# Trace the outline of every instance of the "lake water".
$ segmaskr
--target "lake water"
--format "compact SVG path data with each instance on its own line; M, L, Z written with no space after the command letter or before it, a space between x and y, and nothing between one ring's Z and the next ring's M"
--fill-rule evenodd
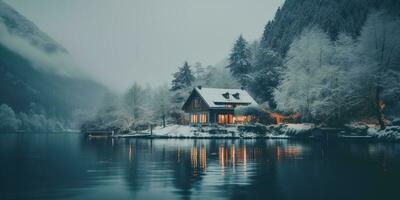
M66 199L70 200L81 199L87 200L96 199L226 199L333 199L400 199L400 144L388 143L346 142L331 142L279 140L258 140L162 139L87 139L78 134L0 134L0 199Z

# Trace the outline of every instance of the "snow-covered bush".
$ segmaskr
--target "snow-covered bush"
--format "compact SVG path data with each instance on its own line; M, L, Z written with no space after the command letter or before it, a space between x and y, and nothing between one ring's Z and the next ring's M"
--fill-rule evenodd
M400 118L397 118L393 119L390 123L391 126L400 126Z
M13 109L7 105L6 104L2 104L1 106L0 104L0 131L14 131L18 129L20 122L21 121L17 118L15 113Z
M297 137L310 137L315 129L315 125L310 123L306 123L308 124L285 124L280 127L279 132L284 134L288 136Z
M369 128L368 131L368 135L372 136L380 140L385 141L400 141L400 126L388 126L383 130L379 130L375 128Z

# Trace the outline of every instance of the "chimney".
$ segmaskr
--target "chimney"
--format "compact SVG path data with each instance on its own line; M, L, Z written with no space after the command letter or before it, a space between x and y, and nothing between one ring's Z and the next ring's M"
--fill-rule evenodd
M201 91L202 87L200 84L198 87L197 85L198 89L200 89Z

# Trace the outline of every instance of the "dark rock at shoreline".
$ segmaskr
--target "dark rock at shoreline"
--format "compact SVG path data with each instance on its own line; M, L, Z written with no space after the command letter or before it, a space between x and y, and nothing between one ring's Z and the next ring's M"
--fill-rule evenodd
M369 127L367 125L363 124L347 124L345 125L344 134L347 135L360 136L364 136L368 135L368 131Z

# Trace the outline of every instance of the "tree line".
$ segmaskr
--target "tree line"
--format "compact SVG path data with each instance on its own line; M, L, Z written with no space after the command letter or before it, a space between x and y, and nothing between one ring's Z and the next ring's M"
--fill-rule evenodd
M339 33L334 40L326 31L318 26L306 27L298 37L291 43L285 57L271 49L260 47L254 49L240 36L235 43L230 56L228 67L233 76L255 96L259 102L267 101L272 109L286 113L300 113L303 121L339 126L351 120L359 120L374 117L383 129L385 125L384 112L390 116L394 117L399 115L400 85L400 20L398 16L390 15L386 12L373 12L369 16L361 30L359 36L355 38L344 32Z

